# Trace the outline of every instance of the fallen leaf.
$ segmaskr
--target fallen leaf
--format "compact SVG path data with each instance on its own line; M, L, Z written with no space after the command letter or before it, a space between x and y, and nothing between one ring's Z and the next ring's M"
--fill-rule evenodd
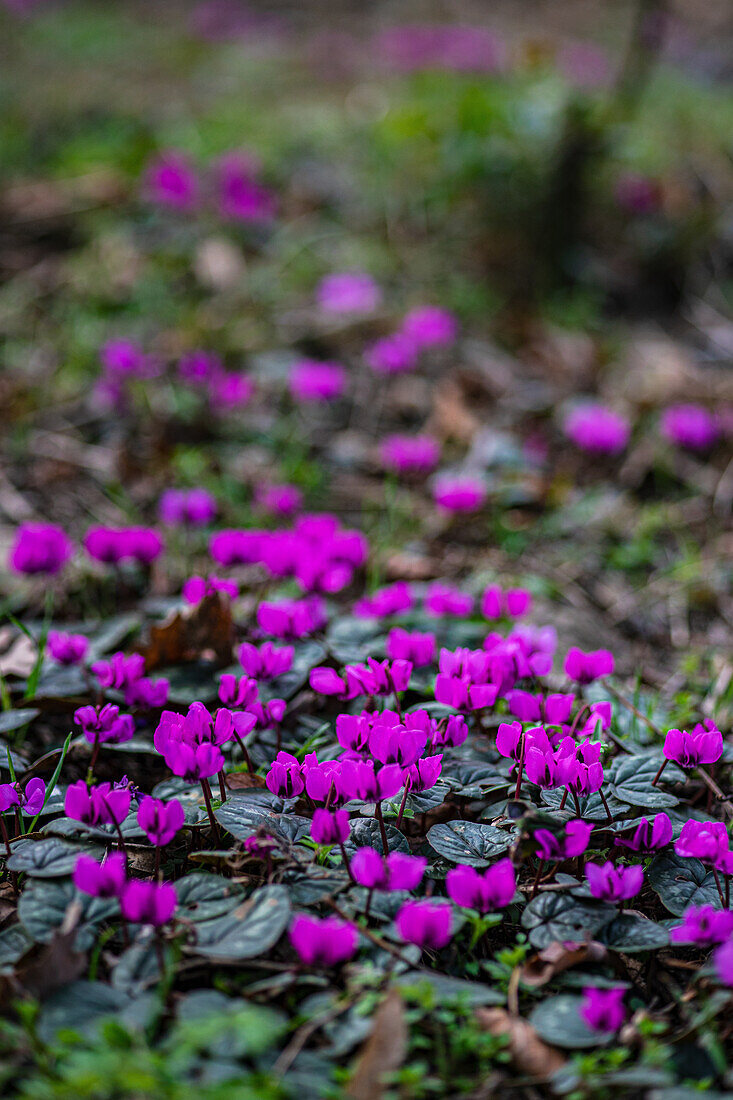
M77 901L69 906L63 924L48 943L41 945L35 945L20 959L15 971L15 979L22 989L38 1000L42 1000L59 988L79 978L86 969L87 964L86 955L76 950L73 946L78 922L81 914L81 907Z
M34 642L24 634L21 634L0 658L0 673L5 676L9 675L24 678L29 676L35 665L38 651Z
M397 990L391 990L375 1014L371 1034L362 1048L353 1074L345 1093L352 1100L380 1100L385 1090L384 1078L398 1069L403 1063L407 1049L407 1029L402 998Z
M525 1020L520 1017L510 1015L506 1010L498 1008L478 1008L475 1014L480 1027L495 1036L506 1036L508 1040L508 1048L513 1063L520 1072L538 1078L547 1079L565 1065L565 1060L558 1051L541 1040L532 1026Z
M559 973L589 960L598 961L606 955L606 948L596 943L581 944L568 947L559 942L554 942L526 962L521 972L521 983L537 988L544 985Z
M248 772L241 772L226 775L226 785L228 789L235 790L240 790L256 788L262 788L266 786L264 777L257 774L253 774Z
M190 609L177 612L163 624L151 626L149 643L143 650L147 672L162 667L213 656L220 665L232 664L233 658L234 627L229 600L219 592L215 592Z
M468 407L463 389L455 379L448 378L436 386L435 391L433 411L426 429L441 439L450 439L469 444L480 425L478 419Z

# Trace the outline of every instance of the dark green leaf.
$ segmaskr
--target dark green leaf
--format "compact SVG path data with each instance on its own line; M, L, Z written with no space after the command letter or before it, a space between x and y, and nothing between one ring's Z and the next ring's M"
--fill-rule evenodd
M598 940L613 950L628 953L652 950L667 946L669 942L669 933L663 926L639 914L622 913L603 927L598 934Z
M700 860L692 858L684 858L672 853L662 853L654 858L648 869L648 882L668 910L675 915L681 915L689 905L710 905L720 909L721 903L713 872L708 870Z
M364 818L355 820L352 824L350 835L345 845L346 852L351 856L358 848L371 847L378 851L383 852L382 834L379 825L375 818ZM410 850L407 840L403 834L390 824L386 824L385 828L390 851L401 851L409 854Z
M616 911L612 906L581 901L569 895L555 892L547 892L539 894L527 904L521 919L522 926L529 931L530 942L540 950L555 942L582 942L592 937L613 918Z
M244 898L244 892L241 886L224 877L204 872L194 872L188 874L176 883L178 902L177 916L196 922L205 921L222 916L238 906Z
M80 913L75 940L76 950L83 951L90 949L94 941L99 926L119 911L117 899L95 898L77 891L72 882L68 880L60 881L33 879L22 893L18 908L20 922L31 937L37 942L48 942L63 923L70 905L78 903Z
M287 889L281 885L270 885L257 889L248 899L226 915L198 925L195 952L219 961L236 960L255 957L265 953L277 942L289 923L291 910Z
M529 1017L529 1021L541 1038L552 1045L567 1049L580 1049L600 1046L610 1041L615 1033L595 1031L587 1025L580 1014L582 998L570 995L561 995L548 998L535 1006Z
M465 863L475 866L485 866L508 849L513 838L511 833L488 824L469 821L456 820L451 822L433 825L428 832L427 838L431 846L438 854L455 863Z
M12 845L12 855L8 862L8 866L11 871L20 872L39 878L48 878L68 876L72 874L79 855L84 852L99 860L103 854L103 849L77 846L54 837L37 841L26 838Z

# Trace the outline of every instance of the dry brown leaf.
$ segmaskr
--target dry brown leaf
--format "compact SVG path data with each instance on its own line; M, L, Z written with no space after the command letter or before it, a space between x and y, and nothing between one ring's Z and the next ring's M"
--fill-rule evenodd
M448 378L436 386L432 416L427 426L428 431L442 439L450 439L469 444L479 427L479 421L468 406L463 388L455 379Z
M266 786L264 777L259 775L246 772L226 774L226 785L228 789L235 790L240 790L256 788L261 788Z
M556 941L528 960L521 971L521 980L523 984L535 987L544 985L561 972L590 959L597 961L605 956L606 950L602 945L595 943L582 944L572 948L568 948Z
M147 672L162 667L211 656L221 665L229 665L233 660L234 626L229 602L220 592L215 592L190 609L176 613L160 626L151 626L149 643L143 651Z
M520 1072L538 1078L547 1079L564 1066L566 1061L558 1051L541 1040L534 1029L526 1020L509 1014L506 1010L498 1008L480 1008L475 1011L479 1026L494 1036L506 1036L509 1042L508 1047L513 1064Z
M0 657L0 672L4 676L10 675L24 678L29 676L35 665L38 653L37 646L27 635L21 634L12 644L8 650Z
M384 1078L402 1065L407 1049L407 1029L402 998L397 990L391 990L375 1014L371 1034L362 1048L353 1074L345 1094L352 1100L379 1100L384 1094Z

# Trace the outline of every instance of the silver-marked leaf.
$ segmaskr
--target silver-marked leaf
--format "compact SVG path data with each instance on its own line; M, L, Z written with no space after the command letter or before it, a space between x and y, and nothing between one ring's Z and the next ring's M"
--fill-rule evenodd
M160 977L160 962L154 939L148 939L144 942L134 944L123 952L113 969L111 981L114 988L132 996L136 996L152 985L156 984Z
M217 821L235 838L244 840L253 835L261 825L271 822L272 816L269 810L265 807L254 804L251 800L236 796L232 796L214 812Z
M176 883L176 888L178 901L177 916L196 922L204 921L220 917L237 907L244 899L244 891L241 886L222 876L205 872L194 872L186 875Z
M8 862L8 868L15 872L23 872L33 877L42 878L64 877L72 874L79 855L83 853L90 855L100 861L105 851L101 848L81 847L54 837L49 837L38 841L27 839L19 841L12 846L12 855Z
M382 652L384 645L384 627L380 620L369 618L360 618L350 615L336 618L331 621L325 639L326 646L335 659L341 664L364 662L369 657Z
M95 1032L98 1021L115 1015L130 1004L131 999L128 994L103 983L80 980L67 985L53 993L45 1002L41 1012L38 1030L42 1039L51 1041L61 1029L69 1029L84 1036Z
M621 913L602 928L598 934L598 940L611 949L629 954L657 949L669 945L669 933L665 927L639 914Z
M311 640L296 645L292 667L287 673L270 681L260 681L259 686L259 692L261 700L266 702L273 698L281 698L289 701L305 683L311 669L322 664L326 655L326 649L321 643Z
M617 761L611 776L611 791L620 801L635 806L656 810L679 804L678 798L660 786L653 786L652 783L664 758L658 753L628 756ZM683 782L686 776L677 766L670 763L666 767L662 782Z
M204 922L197 927L197 941L193 950L197 953L218 961L235 961L262 955L275 945L289 923L291 908L287 888L278 884L259 888L245 901L225 916Z
M375 818L364 818L353 821L349 837L345 844L345 848L349 856L353 855L357 849L364 847L372 847L380 853L384 852L381 830L379 824ZM389 851L399 851L409 854L410 850L408 842L403 833L399 831L393 826L387 823L385 827Z
M70 905L76 903L79 907L79 919L75 939L76 950L83 951L90 949L96 937L97 928L106 920L119 912L118 900L97 898L77 891L70 879L58 881L38 879L32 879L21 895L18 908L20 922L31 937L37 942L48 942L62 925Z
M428 831L427 838L431 846L438 854L455 863L464 863L476 866L485 866L502 854L509 848L513 838L511 833L486 823L458 820L436 824Z
M0 931L0 970L10 967L32 947L33 941L20 924L14 924Z
M19 729L29 723L41 713L39 709L35 708L24 708L20 709L7 711L0 713L0 734L5 733ZM4 748L2 754L5 755Z
M580 809L580 814L576 810L574 801L570 795L566 800L562 813L563 819L573 819L579 817L583 820L604 824L608 822L608 814L598 792L587 795L579 796L578 801ZM561 788L541 791L541 801L558 813L565 790ZM629 812L628 805L618 800L613 795L607 794L606 799L610 811L614 819L622 817Z
M555 1046L567 1049L581 1049L601 1046L613 1039L614 1032L599 1032L589 1027L580 1014L582 1003L581 997L564 994L548 998L537 1005L530 1014L529 1021L541 1039Z
M545 892L539 894L528 903L522 914L521 922L523 927L529 931L529 938L532 945L541 950L555 942L582 942L592 937L615 916L616 910L613 906L583 901L566 894L551 892Z
M672 853L662 853L654 858L649 866L647 874L649 884L658 895L663 904L671 913L681 916L689 905L710 905L720 909L721 903L713 872L707 869L701 861L695 858L684 858Z

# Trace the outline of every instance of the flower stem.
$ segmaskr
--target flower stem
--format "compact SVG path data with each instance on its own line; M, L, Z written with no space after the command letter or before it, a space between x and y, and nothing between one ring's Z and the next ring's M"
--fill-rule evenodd
M379 824L383 846L383 853L385 856L389 854L389 846L387 837L385 824L380 803L376 801L375 808L375 815Z
M344 846L343 842L339 842L339 846L345 868L352 884L356 883L350 866L350 862Z
M218 772L218 780L219 786L220 798L222 802L226 802L227 798L227 794L223 769Z
M206 806L208 817L217 841L221 838L218 825L214 817L213 812L210 786L207 778L202 777L200 781Z
M665 759L660 766L651 784L652 786L656 786L664 771L669 761Z
M398 830L401 826L407 798L409 791L409 786L410 785L406 784L403 796L401 802L397 819L396 823L396 827Z

